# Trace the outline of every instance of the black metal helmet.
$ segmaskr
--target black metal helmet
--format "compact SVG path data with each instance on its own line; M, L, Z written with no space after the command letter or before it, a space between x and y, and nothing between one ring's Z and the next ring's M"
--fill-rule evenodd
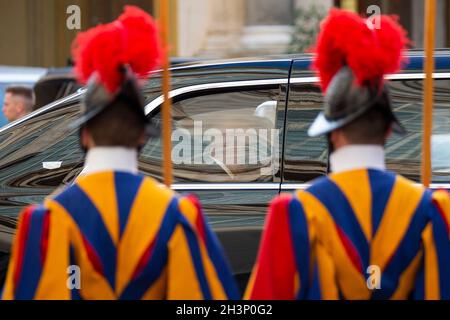
M91 77L82 101L82 116L75 121L71 125L72 128L80 128L87 123L102 113L102 112L116 103L123 102L126 102L121 104L138 114L146 125L146 130L147 136L158 136L158 131L151 120L146 116L144 98L135 76L128 67L124 67L122 71L124 78L118 90L112 93L98 80L98 76L95 74Z
M399 134L405 134L406 131L393 112L390 98L387 87L383 84L379 87L375 86L361 86L356 84L354 75L352 71L348 66L344 66L340 70L333 78L327 89L324 101L324 111L320 113L308 130L308 135L312 137L320 136L343 127L357 119L373 108L379 108L393 124L393 131Z

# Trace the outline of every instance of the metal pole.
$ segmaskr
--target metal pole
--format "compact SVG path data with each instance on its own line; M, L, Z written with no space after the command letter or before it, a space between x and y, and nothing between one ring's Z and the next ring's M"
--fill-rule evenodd
M433 85L434 59L435 29L436 0L426 0L425 17L425 72L426 76L424 86L424 100L423 123L422 163L421 168L422 183L427 187L429 187L431 180L431 141L433 118L432 120L433 110Z
M162 86L164 97L164 101L162 111L162 118L163 126L162 130L163 150L163 162L164 182L167 187L171 187L172 183L172 162L171 155L172 147L171 136L172 132L171 115L171 101L169 97L170 88L170 79L171 75L169 70L170 66L169 61L169 15L169 0L161 0L160 15L160 25L162 37L163 53L163 86Z

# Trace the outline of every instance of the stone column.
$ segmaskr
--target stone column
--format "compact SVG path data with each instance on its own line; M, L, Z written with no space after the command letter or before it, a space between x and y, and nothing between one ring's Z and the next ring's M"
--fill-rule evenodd
M236 56L239 46L239 37L241 33L244 22L245 9L243 0L207 0L209 3L209 16L210 18L206 37L201 55L205 57L216 58L226 58Z
M202 50L205 43L211 19L210 14L210 7L211 5L209 0L192 0L188 1L180 0L177 7L178 13L178 21L177 25L178 29L178 55L184 57L190 57L198 55L201 50Z
M332 0L295 0L295 7L298 8L308 8L313 5L315 5L319 7L321 7L326 11L328 11L334 5L334 1Z
M268 0L246 0L246 23L241 40L241 54L247 55L258 54L276 54L285 53L291 40L293 19L294 19L294 0L280 0L276 1Z
M420 48L424 48L424 19L425 21L424 12L424 0L412 0L412 33L410 36L414 43L414 47ZM442 48L446 47L447 32L446 11L448 5L446 0L437 0L436 24L436 28L435 41L436 48Z

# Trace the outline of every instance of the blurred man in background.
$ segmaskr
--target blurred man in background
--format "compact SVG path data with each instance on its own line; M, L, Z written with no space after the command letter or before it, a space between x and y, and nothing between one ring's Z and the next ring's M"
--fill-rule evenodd
M23 117L32 112L35 101L35 96L32 88L21 86L11 86L6 89L5 94L3 109L2 111L9 122L15 121Z

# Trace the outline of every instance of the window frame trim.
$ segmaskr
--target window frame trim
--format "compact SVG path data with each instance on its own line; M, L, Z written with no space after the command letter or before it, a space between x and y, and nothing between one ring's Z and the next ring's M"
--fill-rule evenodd
M280 85L285 85L289 86L289 78L275 78L277 79L257 80L249 80L225 82L218 82L203 84L188 86L172 90L169 93L169 99L174 100L184 95L194 95L203 93L204 91L217 90L225 90L244 87L264 87ZM282 183L282 181L278 182L266 182L222 183L174 183L171 187L172 190L179 191L186 191L193 190L197 191L208 190L274 190L279 191ZM145 107L145 115L148 116L162 106L164 99L164 95L160 95L148 103ZM285 98L287 100L287 92ZM213 91L211 94L215 94Z
M309 84L318 83L319 77L292 77L290 78L279 78L263 80L245 80L239 81L217 82L197 85L187 86L170 91L169 96L172 100L181 95L215 89L227 89L243 87L266 86L274 85ZM178 183L173 185L173 190L235 190L239 189L246 190L269 190L280 189L278 190L304 189L308 188L311 184L283 183L265 183L207 183L191 184ZM81 97L86 92L86 88L81 88L75 93L69 96L56 101L44 107L39 109L15 122L9 124L0 129L0 134L35 117L60 106L62 104ZM421 80L425 79L425 73L400 73L385 76L385 80ZM149 102L145 107L145 114L149 114L162 105L165 96L161 95ZM433 79L450 79L450 72L436 72L432 74ZM431 183L430 189L439 189L441 188L450 189L450 183Z
M188 86L169 91L169 96L172 100L182 95L211 90L218 89L229 89L233 88L278 85L307 84L314 84L319 82L319 77L293 77L289 78L282 78L262 80L246 80L240 81L218 82ZM199 183L198 184L192 183L187 184L181 183L176 183L172 185L172 189L176 191L199 190L278 190L282 192L289 190L298 189L303 190L308 188L311 185L307 183L284 183L281 181L278 183L271 182L267 183ZM385 76L385 80L421 80L425 79L425 73L400 73ZM145 106L145 114L149 115L164 103L164 95L160 95ZM450 79L450 72L445 72L441 73L437 72L432 74L433 79ZM450 184L430 184L430 189L438 189L443 188L450 189Z

